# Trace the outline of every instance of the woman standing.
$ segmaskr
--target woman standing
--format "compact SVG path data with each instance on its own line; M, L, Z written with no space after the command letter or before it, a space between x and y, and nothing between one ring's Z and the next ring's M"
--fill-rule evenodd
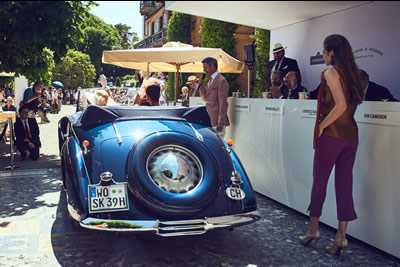
M323 81L318 95L317 118L314 134L314 146L315 150L313 172L313 182L309 209L310 213L310 222L307 234L300 237L301 244L308 245L313 239L316 243L320 239L319 224L319 218L322 213L322 209L326 194L327 183L333 167L335 165L335 184L338 224L338 228L334 242L331 247L327 248L327 252L331 254L338 254L349 247L346 237L346 230L348 222L357 219L352 196L352 171L358 145L358 128L354 118L354 114L358 105L362 102L364 92L361 85L359 70L355 62L353 51L347 39L341 35L333 34L325 38L323 45L324 60L326 65L333 66L325 72Z

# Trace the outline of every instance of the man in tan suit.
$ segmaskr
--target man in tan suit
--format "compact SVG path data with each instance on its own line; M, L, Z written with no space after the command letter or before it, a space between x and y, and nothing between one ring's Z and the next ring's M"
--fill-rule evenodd
M223 76L217 71L218 67L217 60L213 58L209 57L202 61L203 65L203 69L206 74L210 77L207 87L204 86L204 82L205 81L201 80L199 85L200 89L200 95L206 103L207 111L210 117L211 123L217 134L224 138L225 132L225 127L229 125L229 120L227 114L228 105L227 98L228 98L229 86L224 76Z

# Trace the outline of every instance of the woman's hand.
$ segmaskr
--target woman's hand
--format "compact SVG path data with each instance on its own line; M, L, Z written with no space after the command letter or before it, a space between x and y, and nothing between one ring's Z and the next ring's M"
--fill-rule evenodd
M319 138L322 134L324 130L323 126L319 125L319 132L318 136Z

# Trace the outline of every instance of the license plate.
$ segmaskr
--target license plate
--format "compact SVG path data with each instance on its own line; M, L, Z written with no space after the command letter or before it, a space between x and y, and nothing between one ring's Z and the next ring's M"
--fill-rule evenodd
M89 185L89 212L93 213L100 212L107 212L127 210L129 209L128 203L127 188L126 182L125 184L110 185L106 186L96 185Z
M241 200L245 198L245 193L241 188L237 187L231 187L233 186L226 188L226 193L229 198L233 200Z

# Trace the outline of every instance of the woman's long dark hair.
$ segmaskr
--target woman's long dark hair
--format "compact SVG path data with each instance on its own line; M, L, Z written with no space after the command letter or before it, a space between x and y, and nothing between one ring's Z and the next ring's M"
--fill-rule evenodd
M335 67L337 67L341 70L342 74L341 76L345 85L347 86L350 96L350 102L358 104L362 103L364 92L361 83L361 79L359 69L356 64L355 61L352 48L350 44L347 39L343 36L338 34L332 34L325 38L324 43L324 47L327 52L333 50L334 52L331 63Z

